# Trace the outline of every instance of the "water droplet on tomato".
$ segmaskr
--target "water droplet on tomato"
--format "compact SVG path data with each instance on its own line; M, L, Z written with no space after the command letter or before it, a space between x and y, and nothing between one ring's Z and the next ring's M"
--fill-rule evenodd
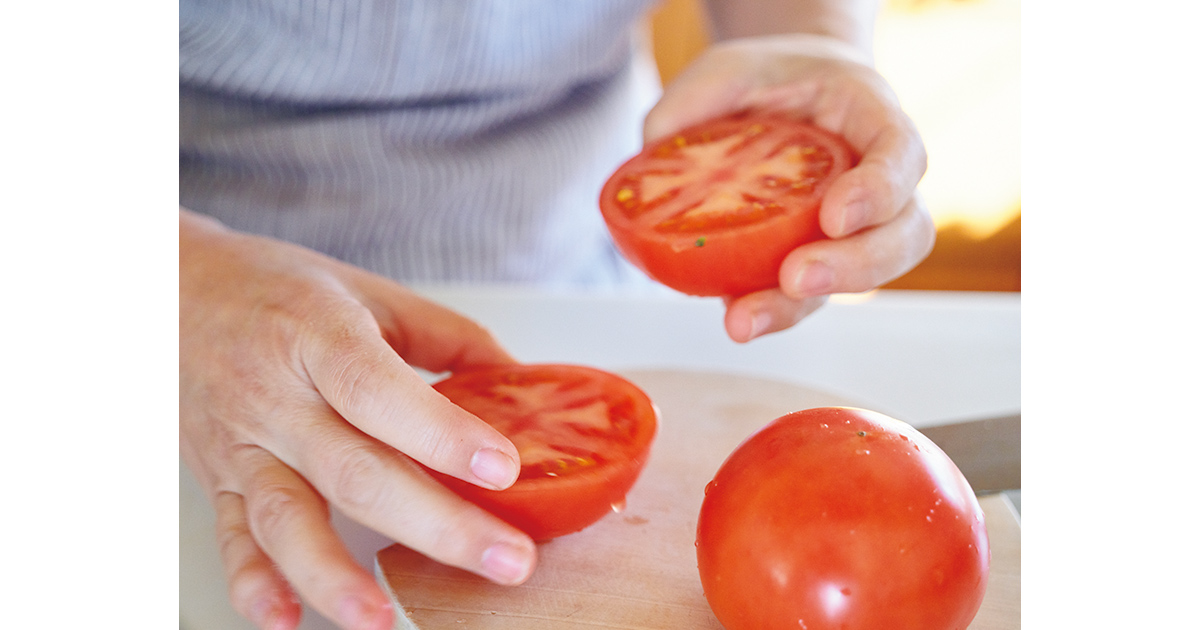
M705 485L704 493L706 497L712 489L716 487L717 482L714 480Z
M614 513L621 513L625 509L626 505L626 500L623 498L611 503L611 508Z

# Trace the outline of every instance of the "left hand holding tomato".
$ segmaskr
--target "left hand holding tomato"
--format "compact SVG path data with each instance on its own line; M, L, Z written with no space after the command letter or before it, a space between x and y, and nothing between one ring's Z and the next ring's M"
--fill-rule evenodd
M801 34L731 39L713 46L665 88L663 97L646 118L644 132L647 144L685 127L727 113L753 107L783 109L844 137L861 156L859 164L834 180L820 205L820 226L829 238L799 246L784 259L779 271L780 287L726 298L725 328L731 339L741 342L788 328L819 308L830 293L868 291L908 272L931 252L935 233L933 221L915 189L927 166L923 141L885 80L871 67L869 56L838 38Z

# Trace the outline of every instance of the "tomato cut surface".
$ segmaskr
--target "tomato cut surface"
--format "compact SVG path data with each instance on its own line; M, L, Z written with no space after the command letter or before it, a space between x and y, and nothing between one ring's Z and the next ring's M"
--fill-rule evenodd
M706 489L697 529L697 560L704 593L717 618L729 630L805 629L810 630L965 630L978 611L986 589L990 554L983 513L965 478L941 450L911 426L878 413L850 408L819 408L789 414L773 421L740 445L724 463Z
M604 185L600 199L600 209L618 247L627 258L657 281L690 295L738 295L778 286L778 271L785 256L799 245L825 237L817 221L821 200L831 181L858 162L855 152L841 137L780 112L744 111L696 125L650 145L619 168Z
M491 491L436 472L432 474L454 491L529 534L534 540L544 540L581 530L622 504L645 464L657 429L657 412L648 396L632 383L614 374L591 368L565 365L518 365L460 372L432 386L450 400L489 423L513 442L522 461L518 480L505 491Z

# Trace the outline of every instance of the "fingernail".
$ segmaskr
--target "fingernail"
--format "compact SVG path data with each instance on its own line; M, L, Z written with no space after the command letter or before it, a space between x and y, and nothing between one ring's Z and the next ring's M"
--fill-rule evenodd
M497 543L487 549L482 556L482 565L485 576L494 581L503 584L514 585L523 582L532 570L533 558L533 552L531 548L504 543Z
M254 606L250 614L251 620L257 628L268 630L272 630L278 626L278 611L274 601L265 598L258 601Z
M250 612L250 619L256 627L265 630L284 630L294 625L295 611L299 609L300 603L293 593L288 592L283 595L283 599L269 598L263 598L258 601Z
M845 236L859 230L864 226L867 213L867 208L865 202L853 202L844 207L842 215L842 220L838 237Z
M829 294L833 285L833 273L831 267L820 261L814 260L805 264L797 275L793 283L793 297L809 297Z
M351 595L343 600L338 610L339 624L344 627L365 630L372 630L390 628L392 619L392 608L390 602L382 606Z
M496 490L507 488L515 481L519 471L515 461L503 452L490 448L483 448L475 452L470 463L470 470L477 478L489 487Z
M751 319L751 326L749 338L754 339L767 331L771 323L771 316L765 312L756 312Z

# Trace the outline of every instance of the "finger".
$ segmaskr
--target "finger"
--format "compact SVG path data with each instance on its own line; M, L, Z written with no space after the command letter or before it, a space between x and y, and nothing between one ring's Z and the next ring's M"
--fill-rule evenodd
M504 489L514 482L519 472L519 455L511 442L496 430L434 391L381 337L377 323L370 311L348 300L329 307L332 311L326 319L331 325L313 330L301 348L301 361L318 392L343 418L361 430L433 469L490 489Z
M455 494L433 478L410 459L381 443L369 438L343 422L326 422L297 433L305 436L306 442L295 446L294 451L305 454L295 465L321 494L350 518L438 561L476 573L502 584L519 584L532 573L536 555L533 543L524 533Z
M785 296L779 289L770 289L727 300L725 323L727 333L732 340L743 343L766 334L783 330L794 325L821 307L828 299L822 296L794 300Z
M717 115L735 110L740 106L742 97L751 87L747 73L726 57L710 55L699 63L685 69L675 81L665 89L660 99L647 114L643 126L644 143L648 144L689 126L700 123Z
M785 258L780 270L780 287L784 294L795 300L839 292L860 292L870 290L898 277L914 267L931 252L935 236L935 226L919 197L913 197L895 219L883 225L865 230L843 238L817 241L795 249Z
M515 359L504 349L490 332L473 320L445 307L428 300L383 278L373 276L368 280L362 300L367 304L382 330L384 337L397 353L409 364L435 372L450 371L476 366L515 363Z
M223 491L215 497L214 504L217 518L216 527L217 540L222 563L225 569L230 598L235 610L262 629L292 629L298 625L301 614L300 606L287 581L254 540L249 528L242 495Z
M887 114L888 121L864 147L859 147L862 157L859 164L836 179L825 194L820 212L820 223L823 231L832 238L839 238L869 227L886 223L898 216L912 195L927 166L927 157L923 143L913 124L899 111Z
M287 579L313 608L345 629L392 628L392 603L367 572L357 563L346 549L330 523L327 505L297 473L259 447L243 447L234 458L234 466L242 473L246 524L253 537L251 542L239 534L240 546L255 544L261 553L272 558Z

